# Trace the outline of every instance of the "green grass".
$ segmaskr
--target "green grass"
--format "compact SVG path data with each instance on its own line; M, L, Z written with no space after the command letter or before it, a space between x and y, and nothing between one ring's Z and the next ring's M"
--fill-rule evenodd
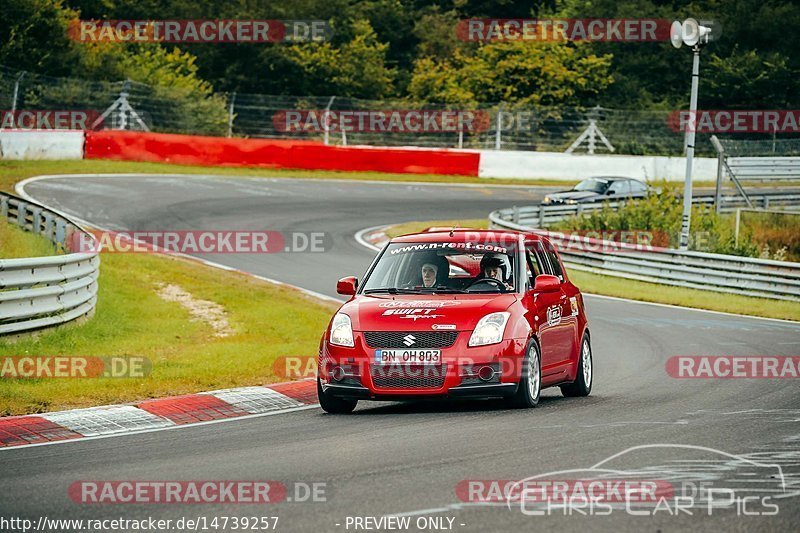
M31 233L3 220L0 220L0 259L7 259L31 257L39 257L57 254L56 247L43 237Z
M487 219L464 219L462 220L422 221L415 221L394 225L390 227L385 231L386 235L390 238L410 233L416 233L433 226L470 228L485 228L487 224Z
M0 342L0 356L38 355L103 356L143 356L149 358L153 370L147 378L98 378L0 379L0 415L32 413L161 397L229 387L255 385L278 381L272 366L277 356L316 355L320 336L336 306L319 302L291 289L277 286L240 274L214 269L188 260L144 254L103 254L101 261L100 290L96 316L82 324L68 326L42 334L39 338L22 338L14 342ZM206 323L193 321L181 304L163 301L156 293L158 283L174 283L198 298L212 301L224 306L235 334L218 339Z
M663 285L626 279L569 269L568 273L572 281L585 293L612 296L648 302L661 303L693 308L764 317L800 321L800 303L774 300ZM440 221L416 221L392 226L386 229L386 234L391 237L420 230L432 226L445 226L453 224L452 220ZM488 220L484 219L462 220L462 227L488 228Z

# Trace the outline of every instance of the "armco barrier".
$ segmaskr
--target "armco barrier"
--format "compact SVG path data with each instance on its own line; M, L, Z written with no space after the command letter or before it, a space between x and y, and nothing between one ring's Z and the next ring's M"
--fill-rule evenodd
M13 259L0 259L0 335L28 331L61 324L92 313L95 308L97 298L99 267L99 257L97 253L67 253L63 255L44 257ZM0 223L5 224L5 220L27 230L40 234L69 252L68 245L74 232L85 231L69 220L41 205L4 193L0 193Z
M559 252L565 263L578 270L662 284L783 300L800 301L800 263L787 262L698 252L663 249L641 250L624 249L596 239L580 238L580 246L562 247ZM520 216L520 210L515 208L496 210L489 215L491 227L533 232L548 235L547 230L535 229L536 219Z
M511 221L524 224L532 224L536 227L543 228L573 216L586 214L606 208L616 210L626 202L593 202L580 204L556 204L548 205L544 204L511 208ZM779 207L786 209L797 209L800 204L800 194L788 192L764 192L749 195L753 206L766 208ZM718 212L734 212L738 208L744 208L748 206L746 200L740 196L720 195L721 206ZM696 204L713 205L715 200L714 196L693 196L692 203Z
M372 171L393 173L436 174L477 176L480 156L477 152L444 150L330 146L315 142L259 139L243 139L105 130L86 133L85 158L90 159L109 159L195 165L234 166L254 166L270 168L347 171Z

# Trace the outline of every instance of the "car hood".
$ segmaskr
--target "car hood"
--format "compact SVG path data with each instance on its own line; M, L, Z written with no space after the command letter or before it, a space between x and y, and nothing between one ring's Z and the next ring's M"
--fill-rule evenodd
M568 199L577 200L579 201L600 196L599 194L591 191L565 191L561 192L549 194L548 193L547 197L553 200L560 201L564 201Z
M376 295L358 296L343 306L340 312L346 313L351 319L354 331L393 331L472 330L480 319L487 314L508 309L517 300L517 295L512 293L504 294L484 294L422 295Z

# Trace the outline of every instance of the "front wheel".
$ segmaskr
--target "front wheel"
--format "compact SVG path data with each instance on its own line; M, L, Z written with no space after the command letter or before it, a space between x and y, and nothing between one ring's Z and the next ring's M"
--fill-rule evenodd
M593 364L591 347L588 335L584 335L582 343L576 378L574 382L560 387L563 395L567 397L584 397L589 395L592 389L593 373Z
M333 414L347 414L352 412L357 405L358 401L349 399L337 398L325 393L322 389L320 378L317 378L317 392L320 405L324 411Z
M527 352L523 359L523 366L520 381L516 394L507 401L512 407L523 408L529 408L536 407L539 402L541 390L541 364L538 345L536 341L532 339L529 344Z

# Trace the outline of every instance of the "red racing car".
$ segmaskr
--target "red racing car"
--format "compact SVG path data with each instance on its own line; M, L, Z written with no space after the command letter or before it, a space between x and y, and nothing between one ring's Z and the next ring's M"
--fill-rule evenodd
M564 396L586 396L591 392L593 367L589 331L581 292L570 281L556 251L546 238L533 234L507 231L457 229L406 235L392 239L375 258L360 285L354 276L338 280L337 292L353 297L334 315L320 342L318 392L321 408L330 413L351 413L359 400L403 400L425 398L502 398L515 407L536 407L542 388L559 385Z

